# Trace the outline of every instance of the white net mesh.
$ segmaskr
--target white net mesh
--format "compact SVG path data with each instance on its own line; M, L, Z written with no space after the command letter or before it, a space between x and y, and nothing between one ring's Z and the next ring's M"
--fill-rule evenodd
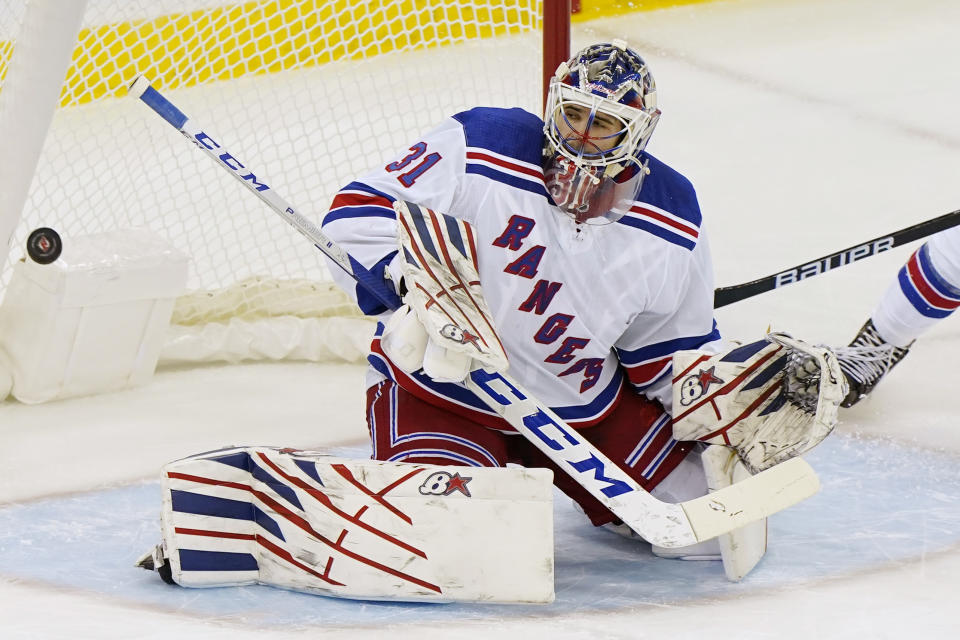
M540 0L333 0L265 0L242 2L207 0L89 0L71 65L22 215L0 272L0 290L4 289L30 229L52 226L69 242L69 236L117 229L145 227L155 231L192 258L188 286L196 292L177 303L175 323L198 324L235 317L345 315L358 313L331 285L320 253L141 103L126 96L126 86L140 73L267 179L277 192L318 224L337 189L379 163L398 156L422 132L458 110L477 105L522 106L536 113L540 100ZM3 79L7 60L16 43L18 21L27 0L7 0L0 23L0 91L16 91Z

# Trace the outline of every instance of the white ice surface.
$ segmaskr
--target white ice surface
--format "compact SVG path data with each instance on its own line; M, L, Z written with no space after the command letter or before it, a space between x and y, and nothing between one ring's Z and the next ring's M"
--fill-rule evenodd
M353 602L326 625L305 613L284 624L229 610L229 595L190 591L140 598L152 586L136 577L111 589L85 587L80 573L87 562L93 583L104 576L103 558L72 538L126 538L104 518L101 531L69 516L82 501L133 495L170 459L230 444L361 446L363 442L362 367L350 365L269 364L160 371L150 386L133 391L31 407L11 401L0 405L0 564L12 565L43 532L30 527L60 512L63 575L57 575L56 547L41 556L47 572L0 572L0 638L479 638L960 638L960 625L952 608L960 581L960 442L952 365L960 354L960 321L950 317L924 336L874 397L842 415L837 437L810 456L825 485L822 494L771 522L797 524L776 530L770 555L744 585L726 585L701 563L667 563L638 554L635 577L602 558L628 558L632 550L569 519L558 523L558 603L546 607L465 609L463 618L433 609L383 608ZM642 50L656 75L664 116L650 146L652 152L690 177L698 188L721 286L750 280L958 208L960 189L960 39L960 4L952 0L741 0L637 14L576 26L573 45L621 36ZM717 311L719 326L730 337L756 338L769 324L809 340L845 344L863 321L911 249L903 248ZM278 603L322 610L330 601L263 589ZM578 544L589 561L577 568Z

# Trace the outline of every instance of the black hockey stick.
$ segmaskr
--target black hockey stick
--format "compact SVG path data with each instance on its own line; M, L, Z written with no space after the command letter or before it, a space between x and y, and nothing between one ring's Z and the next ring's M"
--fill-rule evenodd
M807 263L752 281L715 289L714 309L826 272L918 239L926 237L960 224L960 209L828 255Z

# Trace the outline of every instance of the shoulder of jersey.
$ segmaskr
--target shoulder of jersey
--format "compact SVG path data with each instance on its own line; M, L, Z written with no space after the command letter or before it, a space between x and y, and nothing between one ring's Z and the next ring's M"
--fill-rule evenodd
M539 117L520 108L500 108L478 107L452 116L462 125L468 148L482 149L520 161L539 165L542 151L543 137L543 122Z
M466 173L485 177L507 186L547 198L541 162L543 139L543 123L540 118L520 108L498 108L478 107L452 116L462 126L466 148Z
M545 188L541 160L543 140L543 122L539 117L519 108L500 108L478 107L452 116L463 128L466 147L466 173L480 175L506 185L549 198ZM641 190L629 211L618 223L652 235L671 244L690 250L695 247L700 235L701 216L694 188L685 176L646 152L643 157L649 161L650 174L646 177Z
M685 176L648 153L644 153L643 158L647 160L650 173L646 176L640 191L628 212L617 223L649 233L667 242L689 250L695 247L699 239L702 220L701 214L693 185Z

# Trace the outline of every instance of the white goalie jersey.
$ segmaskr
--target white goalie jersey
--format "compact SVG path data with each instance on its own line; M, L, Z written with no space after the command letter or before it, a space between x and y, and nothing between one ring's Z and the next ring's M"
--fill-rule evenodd
M475 234L481 285L509 360L509 373L575 428L596 424L612 410L620 394L630 387L671 408L672 354L685 349L710 349L721 338L713 318L713 277L711 259L693 186L687 179L652 156L644 154L650 170L629 211L617 223L580 226L553 205L545 185L541 164L543 122L537 117L520 109L475 108L446 120L390 162L340 190L323 221L323 231L374 273L383 273L397 252L396 216L392 204L400 198L466 221ZM386 376L419 398L496 427L499 419L460 384L435 382L421 373L406 374L385 355L378 344L382 323L368 358L375 372L371 384ZM336 266L330 267L336 281L354 296L363 311L374 316L387 311Z

